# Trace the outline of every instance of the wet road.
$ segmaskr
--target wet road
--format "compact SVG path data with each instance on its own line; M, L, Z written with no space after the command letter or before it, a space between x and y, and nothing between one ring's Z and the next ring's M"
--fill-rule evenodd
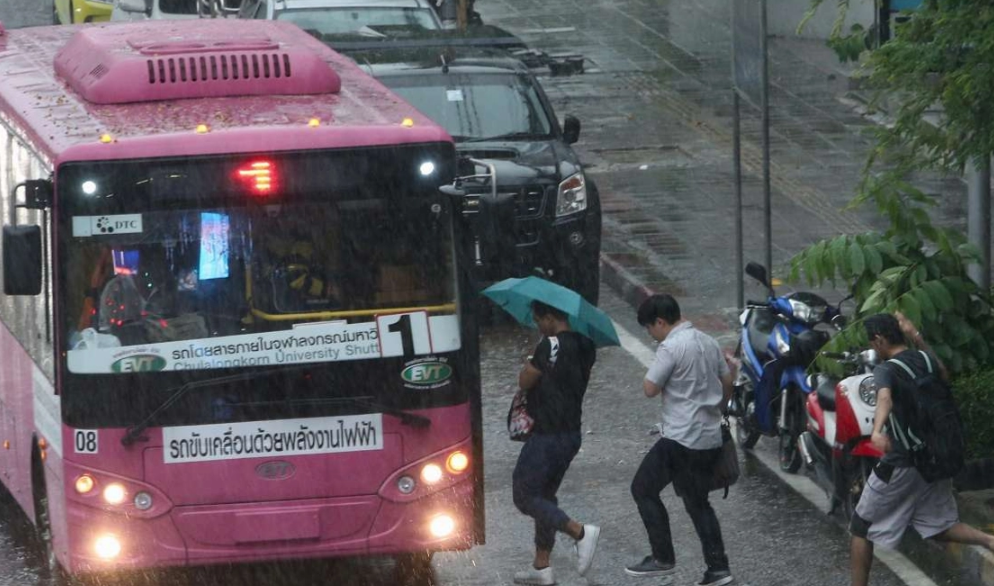
M627 488L639 460L655 439L648 433L656 419L658 405L642 396L640 382L644 366L622 348L601 351L585 406L586 424L583 449L563 483L561 502L566 511L578 519L602 525L602 541L594 566L586 579L576 575L570 546L562 539L552 557L560 584L618 585L660 582L625 577L621 568L647 554L645 536ZM848 583L848 539L840 522L797 494L756 458L742 455L743 477L726 500L714 499L723 528L728 552L738 583L756 586L841 586ZM535 334L507 323L486 330L482 344L483 358L488 544L465 553L439 554L435 562L437 582L445 585L510 584L514 571L530 563L531 523L515 510L511 502L510 477L519 446L507 441L503 421L520 357L529 353ZM350 562L337 564L304 564L131 576L115 581L123 585L154 584L189 586L212 584L254 584L387 586L394 583L387 564ZM49 585L33 546L30 529L10 508L0 511L0 586ZM700 547L687 516L671 489L664 491L664 501L671 512L679 569L674 585L695 584L703 568ZM8 26L50 22L48 0L0 0L0 19ZM604 307L635 335L643 334L631 321L631 309L604 290ZM874 586L897 586L906 582L878 563L874 575ZM956 580L938 577L935 584L958 586ZM642 137L645 147L660 146L649 137ZM653 93L638 97L652 105ZM927 551L915 560L929 558Z
M657 403L643 398L640 383L644 367L629 353L619 347L600 351L586 400L584 444L564 482L559 500L570 516L603 526L602 541L593 567L585 580L576 574L571 546L561 537L552 558L560 585L613 585L660 584L626 577L622 567L648 553L644 533L627 489L640 458L656 439L648 434L657 418ZM753 456L741 456L743 476L726 500L713 498L738 584L757 586L842 586L847 584L848 539L840 523L795 493ZM510 479L519 445L507 440L503 421L520 358L529 353L535 333L511 324L498 324L484 333L483 361L488 544L467 552L439 554L435 558L436 584L457 586L511 584L513 572L530 563L531 523L512 506ZM331 584L351 586L390 586L395 584L387 564L366 561L238 568L128 576L111 582L123 586L157 585L196 586L211 584L314 586ZM18 520L18 512L7 510L0 525L0 586L47 586L51 583L38 568L43 567L33 548L30 529ZM679 501L669 487L662 495L671 513L679 570L673 584L689 586L697 582L703 569L702 555L691 524ZM604 290L604 305L618 320L636 334L628 307ZM874 586L899 586L904 582L878 563ZM936 581L940 584L959 585L950 581Z

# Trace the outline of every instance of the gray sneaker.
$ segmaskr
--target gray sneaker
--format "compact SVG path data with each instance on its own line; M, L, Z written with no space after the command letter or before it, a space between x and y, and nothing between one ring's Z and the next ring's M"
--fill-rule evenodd
M698 584L698 586L724 586L732 583L734 579L729 570L715 571L709 570L706 571L702 580Z
M629 566L625 568L625 573L631 576L644 577L653 577L671 575L675 570L675 563L664 563L657 560L652 556L646 556L642 562Z

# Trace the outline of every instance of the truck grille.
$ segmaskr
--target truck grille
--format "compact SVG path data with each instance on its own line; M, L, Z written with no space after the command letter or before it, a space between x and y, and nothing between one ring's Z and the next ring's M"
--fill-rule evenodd
M545 194L546 188L542 186L529 186L512 190L501 191L500 195L505 197L512 196L514 201L516 218L525 219L540 218L545 210ZM467 194L463 200L462 211L464 215L477 214L480 208L480 195L487 192L486 188L466 188Z
M530 186L518 190L515 194L516 217L521 218L531 218L540 217L544 211L545 195L545 188L541 186Z

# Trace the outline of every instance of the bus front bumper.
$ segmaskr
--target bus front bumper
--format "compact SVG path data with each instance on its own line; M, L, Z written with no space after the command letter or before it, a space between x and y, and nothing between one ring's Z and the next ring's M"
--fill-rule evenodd
M290 559L322 558L467 549L473 544L473 482L468 479L449 488L409 503L393 502L375 495L285 502L174 507L170 512L151 519L130 518L68 501L67 508L69 523L69 569L76 574L90 574L173 566L195 566L237 562L259 562Z

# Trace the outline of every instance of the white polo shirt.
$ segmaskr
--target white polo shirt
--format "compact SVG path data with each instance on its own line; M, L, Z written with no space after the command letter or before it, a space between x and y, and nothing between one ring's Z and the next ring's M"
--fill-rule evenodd
M690 449L701 450L719 448L722 444L720 425L723 392L720 377L729 374L729 369L719 345L714 339L694 328L690 322L683 322L671 331L665 340L658 345L654 360L645 377L649 381L662 388L662 435Z

